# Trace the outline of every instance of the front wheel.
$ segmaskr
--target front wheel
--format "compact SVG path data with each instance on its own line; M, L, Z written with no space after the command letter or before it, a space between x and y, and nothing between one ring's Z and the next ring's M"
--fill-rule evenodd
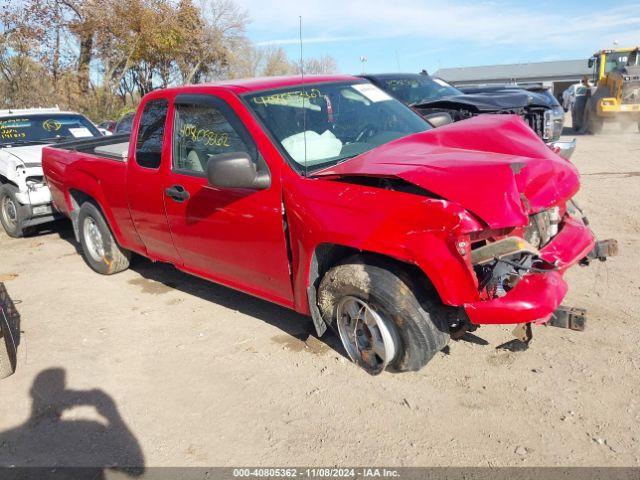
M431 298L413 286L403 273L391 265L366 263L359 258L352 258L328 271L321 282L319 290L318 303L324 318L328 323L336 325L342 343L352 361L374 376L387 369L393 371L415 371L420 369L439 351L447 345L449 339L448 324L445 319L444 308L437 299Z
M589 99L586 106L586 126L588 133L593 135L598 134L602 131L604 120L597 115L597 108L595 104Z
M121 249L115 240L100 210L94 204L86 202L81 207L78 216L78 224L80 241L85 262L95 271L104 275L108 275L120 272L127 269L129 266L131 253L127 250Z
M32 232L32 228L23 225L28 218L28 207L21 205L17 199L18 188L11 184L0 185L0 221L5 231L10 237L17 238L23 237Z

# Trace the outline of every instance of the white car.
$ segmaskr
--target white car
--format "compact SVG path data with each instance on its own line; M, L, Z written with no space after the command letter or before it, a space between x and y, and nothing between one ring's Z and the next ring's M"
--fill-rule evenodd
M89 137L101 137L100 132L91 121L82 115L74 112L61 112L58 108L44 109L0 110L0 222L10 237L22 237L34 226L54 220L57 216L52 207L49 190L44 181L41 163L42 148L49 144Z
M562 105L565 111L571 111L576 99L576 97L581 96L586 94L587 88L582 83L577 83L570 86L562 92Z

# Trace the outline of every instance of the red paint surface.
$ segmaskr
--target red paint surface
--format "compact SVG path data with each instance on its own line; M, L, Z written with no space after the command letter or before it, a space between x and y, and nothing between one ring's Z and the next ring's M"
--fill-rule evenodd
M42 162L56 207L69 214L74 207L68 193L74 189L92 197L100 205L120 245L155 260L169 261L183 270L309 314L307 291L311 259L320 244L335 244L384 255L420 268L431 280L444 304L463 306L475 323L515 323L540 319L552 312L563 298L567 288L561 274L593 247L593 234L579 221L565 216L561 231L543 251L544 259L558 262L559 271L528 275L503 298L481 302L468 254L462 257L455 247L457 240L487 228L515 227L515 233L528 223L528 215L555 205L562 206L579 188L577 169L546 147L518 117L492 115L482 116L392 142L304 179L291 168L239 98L241 93L300 84L299 77L184 87L154 92L143 99L166 98L171 103L177 93L198 93L217 96L226 101L245 124L271 171L272 187L262 191L212 188L203 177L181 175L171 170L171 105L169 113L162 164L158 171L143 171L132 163L135 146L132 142L128 164L88 154L45 147ZM339 181L353 175L398 177L431 193L415 195ZM164 195L164 188L178 184L186 188L192 197L180 205ZM305 77L306 84L328 81L357 81L349 77ZM289 227L289 250L283 224L283 207Z

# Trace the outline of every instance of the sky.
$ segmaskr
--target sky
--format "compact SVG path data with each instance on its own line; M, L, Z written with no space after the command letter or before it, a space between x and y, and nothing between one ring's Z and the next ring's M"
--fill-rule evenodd
M300 57L299 19L302 15L303 57L308 58L328 54L336 59L339 72L347 73L416 72L424 68L431 73L439 68L589 58L597 49L613 47L616 40L620 46L640 45L640 1L548 0L537 1L497 0L473 1L402 0L235 0L247 10L251 19L247 32L250 39L262 46L282 46L289 56L296 59Z

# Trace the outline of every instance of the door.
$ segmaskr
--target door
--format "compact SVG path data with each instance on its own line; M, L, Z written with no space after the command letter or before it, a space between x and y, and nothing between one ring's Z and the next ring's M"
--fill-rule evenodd
M132 131L132 141L136 142L133 157L128 160L127 185L130 212L137 232L146 247L147 255L153 259L179 264L179 257L173 243L165 212L164 201L164 191L160 166L171 161L170 142L165 142L166 127L169 102L166 98L149 99L143 107L137 131Z
M184 263L184 268L197 274L287 305L293 302L289 265L283 225L282 204L279 177L272 174L271 187L265 190L217 188L208 185L205 175L207 162L215 162L220 155L235 152L246 152L256 164L258 169L266 172L267 166L250 135L230 106L219 98L207 95L182 95L175 98L172 134L172 167L165 180L165 200L167 216L176 248Z

